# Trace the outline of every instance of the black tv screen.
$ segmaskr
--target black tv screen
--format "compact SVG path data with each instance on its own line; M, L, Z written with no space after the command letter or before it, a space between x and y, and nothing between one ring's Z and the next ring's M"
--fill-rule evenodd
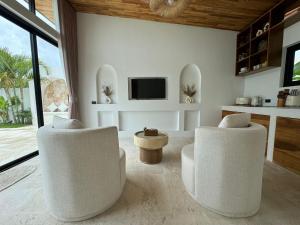
M130 78L131 94L131 99L141 99L139 100L146 99L166 99L166 79L164 78Z

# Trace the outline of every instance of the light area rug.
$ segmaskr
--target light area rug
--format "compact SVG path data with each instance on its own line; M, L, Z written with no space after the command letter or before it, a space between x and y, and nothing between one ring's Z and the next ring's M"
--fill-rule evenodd
M3 172L0 175L0 192L8 188L25 178L33 173L37 168L36 166L32 165L20 165L22 166L17 166L13 168Z

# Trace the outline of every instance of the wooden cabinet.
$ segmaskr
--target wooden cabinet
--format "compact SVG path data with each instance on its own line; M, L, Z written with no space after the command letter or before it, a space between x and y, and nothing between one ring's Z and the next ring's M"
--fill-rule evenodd
M281 66L282 47L283 39L283 32L284 28L297 22L300 18L299 14L292 16L288 19L284 19L285 13L299 6L300 5L300 1L288 0L283 0L276 5L251 24L243 30L237 35L236 67L236 76L242 76L260 72L276 67Z
M300 119L294 119L285 117L281 117L277 116L275 121L276 121L276 130L273 129L271 132L275 132L275 139L268 140L273 144L274 142L273 161L281 166L286 168L300 175ZM251 114L251 121L262 125L266 127L269 133L270 125L270 116L255 114ZM227 111L222 110L222 118L226 116L232 114L240 113L241 112ZM274 125L270 127L275 127Z
M268 129L269 129L270 117L271 116L263 115L255 114L251 114L251 122L257 123L262 125L266 127ZM233 114L237 114L241 112L228 111L224 111L223 109L222 114L222 118L223 118L227 115Z
M275 142L274 147L273 160L280 165L290 170L300 174L300 120L298 119L285 118L281 117L277 117L276 126Z

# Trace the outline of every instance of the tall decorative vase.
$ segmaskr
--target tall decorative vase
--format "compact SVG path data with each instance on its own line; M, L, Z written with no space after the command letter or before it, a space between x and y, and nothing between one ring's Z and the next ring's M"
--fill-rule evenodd
M105 96L105 100L106 104L111 104L112 102L112 100L110 96Z

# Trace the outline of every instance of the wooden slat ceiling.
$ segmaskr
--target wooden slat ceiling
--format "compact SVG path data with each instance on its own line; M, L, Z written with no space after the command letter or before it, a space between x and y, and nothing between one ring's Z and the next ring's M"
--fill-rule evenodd
M161 17L150 11L146 0L68 0L78 12L91 13L105 15L148 20L171 23L190 25L239 31L249 24L277 3L280 0L192 0L189 6L179 17L170 19Z
M35 0L35 2L36 10L37 10L46 17L52 22L54 22L54 16L52 4L52 0Z

